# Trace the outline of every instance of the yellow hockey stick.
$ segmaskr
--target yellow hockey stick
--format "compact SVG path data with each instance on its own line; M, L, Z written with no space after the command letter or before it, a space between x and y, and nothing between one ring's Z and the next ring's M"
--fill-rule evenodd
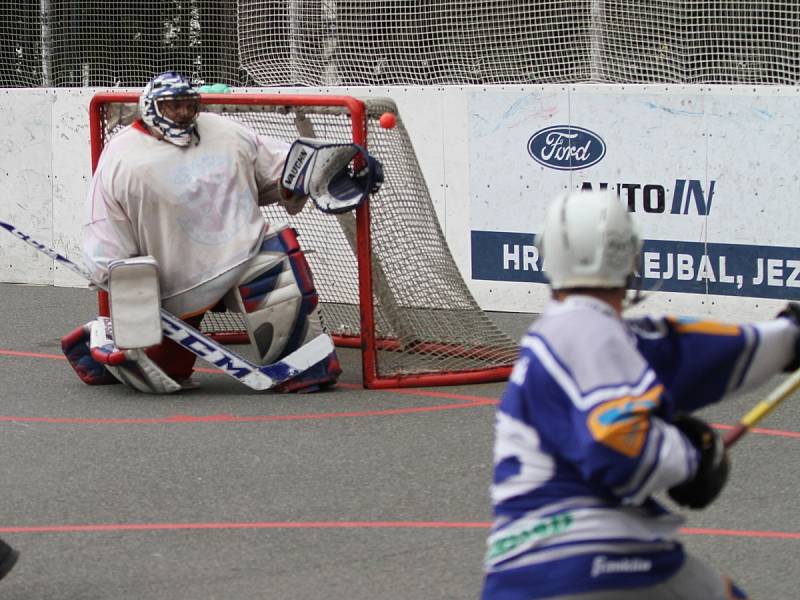
M752 427L759 422L776 408L782 402L800 388L800 368L792 373L789 377L770 393L765 399L761 401L746 414L740 421L738 425L725 436L724 441L725 448L729 448Z

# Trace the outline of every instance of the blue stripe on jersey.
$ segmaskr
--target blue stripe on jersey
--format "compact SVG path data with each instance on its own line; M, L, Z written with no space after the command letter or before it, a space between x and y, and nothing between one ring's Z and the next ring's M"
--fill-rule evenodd
M564 472L557 469L552 480L529 491L503 501L495 505L494 512L496 516L504 516L514 519L525 513L538 510L555 502L560 502L570 498L591 496L599 499L597 503L590 506L595 507L601 507L616 506L620 504L619 500L603 489L594 489L584 482L575 478L567 479Z
M495 466L493 478L493 483L497 484L511 477L518 475L521 471L521 463L518 457L514 456L509 456L504 458L498 463Z
M684 553L681 545L676 543L672 549L658 552L619 553L598 552L518 567L498 572L491 572L486 575L481 600L534 600L557 596L615 589L628 589L655 585L669 578L680 569L684 560Z
M670 393L678 411L691 412L719 401L725 394L738 387L746 377L760 342L760 335L755 327L716 325L712 323L687 323L667 318L659 321L652 331L643 331L641 327L634 327L638 349L655 371Z

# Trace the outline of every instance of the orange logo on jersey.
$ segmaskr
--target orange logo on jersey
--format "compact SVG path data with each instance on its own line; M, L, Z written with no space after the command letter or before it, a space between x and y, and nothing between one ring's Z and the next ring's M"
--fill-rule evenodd
M683 318L679 319L668 317L667 319L676 329L679 333L688 334L694 333L721 336L735 336L741 334L741 328L738 326L711 321L697 320Z
M591 411L587 423L590 431L595 440L631 458L638 456L649 429L649 413L658 406L663 388L662 384L652 388L642 395L637 397L626 396L603 403Z

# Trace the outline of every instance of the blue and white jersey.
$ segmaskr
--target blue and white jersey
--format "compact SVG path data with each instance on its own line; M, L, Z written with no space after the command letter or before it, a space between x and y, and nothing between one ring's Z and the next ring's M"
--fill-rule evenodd
M786 319L740 326L662 318L623 322L609 305L588 296L571 296L564 302L551 302L523 339L522 349L496 413L492 500L496 517L488 542L483 600L527 600L606 589L632 588L656 584L674 574L683 562L684 552L675 537L683 519L652 500L652 495L695 476L699 455L682 433L670 424L676 412L690 412L720 400L728 393L758 385L783 368L793 358L798 329Z

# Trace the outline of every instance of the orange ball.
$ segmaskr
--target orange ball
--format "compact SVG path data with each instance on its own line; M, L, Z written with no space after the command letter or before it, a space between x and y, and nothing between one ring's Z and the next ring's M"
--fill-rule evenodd
M396 123L396 116L392 113L387 112L380 115L379 122L380 126L386 129L391 129L395 127Z

